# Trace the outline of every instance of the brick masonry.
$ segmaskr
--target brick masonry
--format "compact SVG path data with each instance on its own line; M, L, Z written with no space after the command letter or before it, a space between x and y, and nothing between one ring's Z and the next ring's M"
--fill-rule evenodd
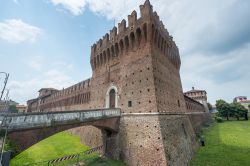
M90 61L93 73L91 78L74 85L70 87L45 96L40 95L38 98L28 101L28 111L58 111L84 109L93 109L106 107L110 107L110 91L115 89L115 106L121 108L122 114L118 133L113 133L107 137L107 134L95 127L90 126L86 127L80 127L69 130L69 132L80 135L82 142L87 145L95 147L102 143L111 147L105 153L114 158L121 159L131 166L144 165L179 165L187 165L198 145L195 138L195 131L208 119L209 115L204 113L205 109L201 104L183 95L182 85L179 72L181 64L178 48L157 14L148 0L140 7L141 18L137 18L137 14L134 10L128 17L128 26L124 19L115 27L101 39L91 47L91 56Z

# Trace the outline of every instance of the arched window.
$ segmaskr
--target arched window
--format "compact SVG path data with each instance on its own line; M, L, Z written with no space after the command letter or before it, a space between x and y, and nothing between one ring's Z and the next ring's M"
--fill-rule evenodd
M138 42L138 47L140 45L142 37L141 33L141 29L139 27L136 31L137 41L138 39L137 44Z
M109 93L109 108L115 108L115 106L116 94L114 93L116 93L114 89L111 89Z
M118 94L117 87L113 85L111 85L108 89L106 95L106 99L105 104L106 102L106 108L118 108Z

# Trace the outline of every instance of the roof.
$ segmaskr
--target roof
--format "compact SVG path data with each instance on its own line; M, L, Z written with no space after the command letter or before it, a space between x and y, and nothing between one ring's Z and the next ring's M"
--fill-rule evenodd
M29 104L30 104L38 100L38 98L34 98L36 99L31 99L26 102Z
M60 91L58 89L52 88L41 88L38 92L42 91L43 90L47 90Z
M26 108L28 106L24 105L16 105L17 108Z
M189 90L191 91L184 92L184 94L194 92L207 92L204 90L198 90L194 89L196 90Z
M184 94L188 93L197 92L204 92L208 93L204 90L200 90L196 89L193 87L192 86L192 90L185 92L184 93Z
M237 98L247 98L247 96L236 96L238 97L234 97Z
M242 100L238 102L246 103L250 103L250 100Z

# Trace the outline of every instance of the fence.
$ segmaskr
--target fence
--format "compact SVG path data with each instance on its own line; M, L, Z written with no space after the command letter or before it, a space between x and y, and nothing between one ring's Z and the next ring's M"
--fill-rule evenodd
M88 150L80 153L68 155L54 159L47 161L43 161L35 163L27 163L22 166L51 166L55 165L58 166L62 166L66 164L74 164L78 163L83 160L87 158L87 155L90 155L94 153L100 151L98 152L102 151L103 147L103 145Z

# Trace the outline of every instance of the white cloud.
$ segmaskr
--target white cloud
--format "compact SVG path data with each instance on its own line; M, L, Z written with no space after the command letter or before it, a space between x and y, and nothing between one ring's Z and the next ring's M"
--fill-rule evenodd
M61 5L68 10L74 15L79 15L83 13L84 6L86 5L86 0L51 0L51 2L55 5Z
M76 82L64 72L60 70L54 69L50 69L52 70L45 71L39 75L36 76L29 80L21 81L14 80L9 82L8 87L8 89L11 89L10 94L10 98L19 102L23 104L25 104L27 100L38 97L38 90L45 87L47 88L52 87L50 88L62 89L62 88L70 86Z
M250 12L249 8L250 1L234 0L207 0L203 1L197 0L151 0L151 3L170 33L174 38L180 50L182 61L181 73L184 90L188 90L194 85L198 88L207 90L209 99L212 103L219 98L223 98L230 102L234 96L241 95L250 95L249 87L250 77L248 73L249 69L250 35L250 21L249 23ZM92 11L105 17L110 20L115 19L118 21L124 18L134 10L138 11L138 16L140 15L139 10L139 6L145 2L144 0L101 0L81 0L77 1L50 0L56 5L61 4L75 15L82 14L86 5Z
M9 19L11 20L6 20L2 22L0 22L0 39L5 40L11 43L32 42L31 43L37 40L38 37L42 34L42 30L39 28L24 22L22 20L16 19Z
M28 64L29 68L30 67L34 70L40 71L42 69L43 65L42 65L44 61L43 57L41 56L32 56L28 58L29 59L24 61Z
M244 95L249 95L250 93L249 84L250 80L249 65L250 58L249 54L250 50L250 43L244 47L233 51L223 56L212 55L208 56L200 54L194 54L182 57L182 64L181 73L183 85L183 89L187 91L193 86L199 89L203 89L207 90L209 99L210 102L214 103L216 100L221 98L231 102L235 96Z

